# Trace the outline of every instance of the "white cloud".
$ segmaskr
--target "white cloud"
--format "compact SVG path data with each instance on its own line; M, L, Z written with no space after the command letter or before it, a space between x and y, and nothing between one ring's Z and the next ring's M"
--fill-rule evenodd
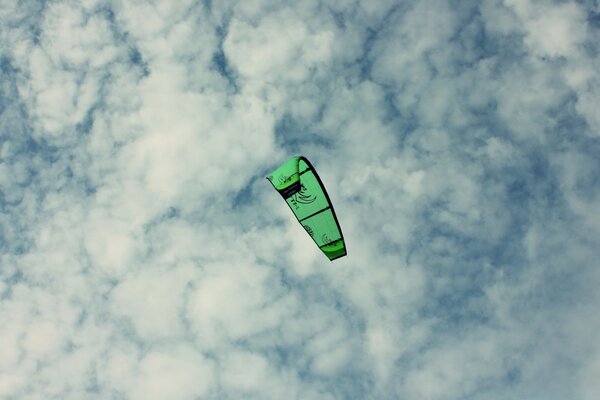
M0 154L0 398L304 398L504 399L529 397L591 399L597 391L598 349L596 342L598 231L598 61L593 7L586 4L488 0L482 3L314 1L291 4L268 1L236 2L54 2L43 7L30 3L1 6ZM296 152L311 158L329 191L348 243L348 256L329 264L263 176Z
M268 271L264 266L236 264L230 265L220 263L215 265L208 265L203 279L201 279L190 300L188 314L194 328L196 338L198 345L207 350L214 350L216 346L222 346L228 342L240 340L267 330L275 329L279 326L281 317L284 310L289 307L295 307L295 299L291 296L287 298L277 294L276 287L272 287L267 291L267 283Z
M212 369L210 365L200 354L189 348L181 348L171 349L167 352L152 352L141 360L139 367L139 374L130 397L134 399L163 399L167 397L182 399L192 399L208 394L213 382Z
M579 51L586 36L585 16L583 10L576 3L569 3L554 5L549 5L545 7L535 7L531 1L506 1L506 3L514 9L516 13L523 21L527 34L525 42L536 55L553 57L568 56Z
M288 371L282 370L276 370L269 365L269 361L258 354L241 351L236 351L226 356L221 364L223 373L221 382L224 388L246 398L265 398L274 399L286 397L295 397L300 395L298 378ZM271 389L265 390L266 386Z
M583 396L582 398L586 400L593 399L600 391L600 387L596 378L600 372L600 358L596 356L592 362L584 372L581 383L582 387Z
M180 290L191 280L194 275L192 266L182 268L172 267L167 274L164 269L155 269L136 277L124 281L117 286L112 294L112 312L116 315L125 316L131 320L139 337L145 341L152 341L164 339L176 340L181 338L183 329L181 317L185 299Z
M329 56L333 38L331 32L310 32L304 22L292 10L284 10L277 13L273 13L262 19L260 25L256 28L242 21L232 20L225 43L225 50L234 65L245 78L262 81L266 83L288 81L292 83L303 82L309 77L311 70L329 62Z

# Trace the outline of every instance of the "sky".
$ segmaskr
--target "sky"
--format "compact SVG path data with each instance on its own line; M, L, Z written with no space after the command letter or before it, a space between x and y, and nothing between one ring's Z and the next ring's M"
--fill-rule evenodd
M326 1L218 0L0 1L0 399L215 399L594 400L600 398L600 156L600 4L597 0L547 1L518 0ZM331 262L319 251L265 177L293 155L305 155L317 169L333 203L345 237L348 256Z

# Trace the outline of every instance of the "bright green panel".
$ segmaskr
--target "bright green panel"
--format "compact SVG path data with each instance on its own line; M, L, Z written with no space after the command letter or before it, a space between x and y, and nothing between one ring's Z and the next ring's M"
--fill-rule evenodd
M326 210L301 222L308 233L319 247L337 240L341 238L341 233L333 216L331 209L326 209Z
M312 171L308 171L300 175L300 191L289 197L286 201L300 222L305 218L329 207L329 203L320 185Z
M291 185L299 180L299 176L298 163L299 157L297 156L292 158L278 168L270 175L267 178L273 185L277 190L281 190Z
M315 170L307 159L297 155L284 163L271 174L267 178L283 197L298 220L328 258L333 260L346 255L346 250L342 232L334 210L326 191Z
M298 161L298 165L299 173L301 174L309 170L310 170L310 166L300 157Z

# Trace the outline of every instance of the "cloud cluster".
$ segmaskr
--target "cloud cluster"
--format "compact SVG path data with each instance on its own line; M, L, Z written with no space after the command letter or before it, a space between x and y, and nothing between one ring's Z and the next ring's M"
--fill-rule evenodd
M88 0L1 4L0 17L0 397L12 399L60 398L203 399L253 398L344 399L501 399L528 398L592 400L599 395L600 347L596 341L600 250L600 118L599 6L593 1L572 2L489 0L474 4L452 1L277 1L132 2ZM349 255L331 264L322 256L263 177L295 153L312 160L329 190L347 242Z

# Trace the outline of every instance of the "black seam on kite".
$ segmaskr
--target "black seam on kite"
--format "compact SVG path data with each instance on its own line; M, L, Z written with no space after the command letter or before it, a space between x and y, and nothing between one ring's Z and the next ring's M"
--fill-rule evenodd
M337 242L343 241L342 240L342 238L338 238L340 239L336 239L328 243L326 243L322 245L318 246L321 250L324 247L335 244Z
M326 210L330 209L330 205L327 206L327 207L320 210L310 215L299 220L299 222L301 222L305 220L321 213Z

